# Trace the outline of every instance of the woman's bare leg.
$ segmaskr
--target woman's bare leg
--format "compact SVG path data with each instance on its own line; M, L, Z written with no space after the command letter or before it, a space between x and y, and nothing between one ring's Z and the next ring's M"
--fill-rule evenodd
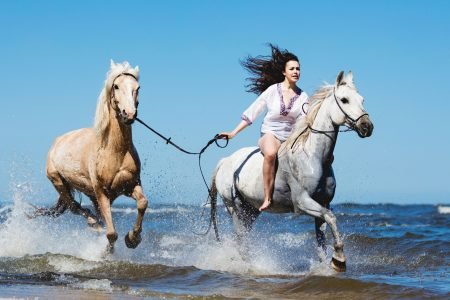
M260 148L264 156L263 169L264 193L264 199L263 203L258 210L262 211L266 209L270 206L274 189L274 185L276 172L277 154L279 148L281 144L279 140L275 138L272 134L266 133L260 138L259 143Z

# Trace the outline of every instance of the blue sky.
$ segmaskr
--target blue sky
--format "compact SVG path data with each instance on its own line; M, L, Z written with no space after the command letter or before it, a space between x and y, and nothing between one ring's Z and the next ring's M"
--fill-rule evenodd
M336 149L334 166L338 185L334 202L379 203L450 203L450 151L448 115L450 104L450 1L386 1L371 1L1 1L0 6L0 28L2 67L0 74L2 114L0 121L0 200L12 201L19 186L27 186L26 195L28 202L53 202L57 196L45 175L46 154L54 138L70 130L92 126L96 104L111 59L120 62L126 60L141 69L140 118L190 151L197 151L218 132L231 130L239 122L242 111L255 99L255 95L244 92L246 74L238 61L248 55L268 54L266 43L271 42L296 53L301 60L302 74L299 86L310 94L324 82L333 82L340 70L353 71L355 83L365 99L365 105L375 126L374 135L368 139L359 139L355 133L340 134ZM206 195L195 158L176 151L139 125L134 124L134 140L143 162L142 182L149 199L156 202L202 204ZM208 178L219 159L244 146L256 145L261 119L234 139L226 149L208 148L201 164Z

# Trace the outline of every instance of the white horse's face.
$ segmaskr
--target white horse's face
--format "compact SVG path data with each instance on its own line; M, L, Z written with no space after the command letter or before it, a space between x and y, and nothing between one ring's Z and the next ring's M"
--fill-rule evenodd
M332 106L331 117L334 124L339 125L343 125L345 124L350 127L355 129L360 137L369 137L372 133L373 129L373 125L363 105L364 99L358 92L353 82L353 76L350 71L344 78L344 73L341 71L337 77L334 93L334 105Z
M116 112L118 117L121 122L128 125L133 123L137 115L137 109L139 102L138 98L139 94L139 90L140 86L137 80L133 75L125 73L119 76L114 80L111 93L112 95L112 106Z

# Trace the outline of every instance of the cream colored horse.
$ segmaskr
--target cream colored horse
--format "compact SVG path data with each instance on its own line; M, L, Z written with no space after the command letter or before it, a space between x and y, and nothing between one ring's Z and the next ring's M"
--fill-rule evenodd
M57 138L48 154L47 169L47 175L59 194L59 198L55 206L50 209L38 209L34 215L47 215L58 216L68 208L74 213L84 215L87 219L89 225L97 228L101 226L101 220L97 217L101 216L106 225L106 234L111 251L118 236L114 227L111 211L111 204L120 195L130 196L136 200L138 212L137 220L132 230L125 237L126 246L133 249L140 243L143 217L148 203L141 186L140 173L140 160L132 141L132 124L137 115L139 84L139 67L132 68L127 62L117 64L111 61L111 67L107 75L104 87L99 97L96 113L94 127L81 129L69 132ZM82 192L90 198L96 210L97 215L92 214L89 209L81 207L74 199L73 194L75 190Z

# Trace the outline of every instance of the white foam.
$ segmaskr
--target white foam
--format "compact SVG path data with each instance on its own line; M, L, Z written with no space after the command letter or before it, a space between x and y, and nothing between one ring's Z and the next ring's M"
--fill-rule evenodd
M195 250L190 252L191 256L184 260L191 261L191 264L198 268L221 271L240 274L256 274L260 275L283 274L287 272L280 267L279 256L274 254L262 243L259 248L252 243L251 249L246 250L242 248L232 239L227 237L222 237L221 244L213 241L209 244L202 244L196 245Z
M438 206L438 212L441 214L450 214L450 207L446 206Z
M170 207L154 209L155 208L149 208L146 210L146 214L167 213L184 213L189 212L189 209L177 206L178 207ZM120 208L112 207L111 210L113 212L127 214L137 214L137 208L129 208L131 207L124 208Z
M76 288L88 290L104 291L109 292L113 292L113 288L111 286L112 282L110 280L106 279L93 279L82 282L74 283L70 285L71 287Z
M129 208L113 208L115 207L111 208L112 213L113 212L116 212L126 214L137 214L137 209Z
M231 240L222 238L222 241L219 246L216 244L210 244L201 246L197 244L196 251L192 251L192 265L201 269L206 269L236 273L249 273L251 268L251 264L245 261L239 252L238 246Z

